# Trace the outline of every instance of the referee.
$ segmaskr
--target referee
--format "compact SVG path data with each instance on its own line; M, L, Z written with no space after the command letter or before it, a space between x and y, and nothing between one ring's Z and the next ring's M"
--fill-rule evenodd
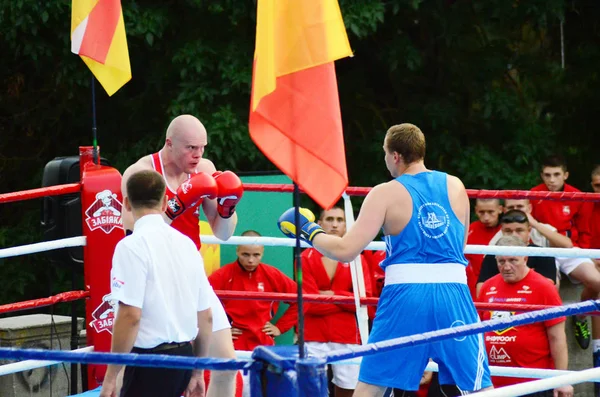
M120 353L156 354L207 357L209 339L212 332L212 314L209 302L210 286L201 263L201 257L192 240L168 225L162 217L167 205L165 182L161 175L151 170L144 170L131 175L126 184L127 194L123 205L132 212L135 224L133 233L119 242L114 253L111 274L111 297L119 302L113 329L111 352ZM204 395L203 371L126 366L120 397L180 397L185 391L188 396ZM122 365L108 365L100 397L117 397L116 379Z

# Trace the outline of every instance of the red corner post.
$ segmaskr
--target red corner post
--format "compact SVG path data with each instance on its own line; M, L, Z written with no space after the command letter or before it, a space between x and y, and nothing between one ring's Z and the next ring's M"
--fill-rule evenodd
M83 230L83 234L86 238L86 245L84 249L84 280L86 289L91 293L86 303L86 326L88 346L94 346L95 351L105 352L110 351L115 304L110 295L110 272L113 253L116 245L124 236L121 214L122 210L121 175L115 168L94 164L92 147L80 147L81 195ZM88 368L88 383L90 390L102 384L106 366L91 364ZM98 150L97 159L101 157Z

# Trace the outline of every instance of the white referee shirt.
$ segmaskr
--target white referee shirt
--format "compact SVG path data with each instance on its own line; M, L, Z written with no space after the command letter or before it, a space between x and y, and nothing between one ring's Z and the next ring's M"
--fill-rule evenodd
M134 233L126 237L117 244L113 258L111 274L111 299L143 309L138 333L134 346L140 348L152 348L162 343L192 341L198 334L197 312L210 308L210 292L212 288L207 279L201 257L192 240L167 224L159 214L150 214L142 217L135 222Z

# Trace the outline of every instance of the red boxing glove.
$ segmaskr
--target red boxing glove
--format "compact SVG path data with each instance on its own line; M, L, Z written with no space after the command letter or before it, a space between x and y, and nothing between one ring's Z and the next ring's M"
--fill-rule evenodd
M230 171L226 171L222 172L218 171L212 174L218 187L217 204L217 211L222 218L230 218L234 213L236 204L241 200L243 193L243 189L242 182L236 174Z
M175 196L169 200L166 212L167 216L172 220L183 213L188 208L195 206L201 199L206 198L213 199L217 197L218 188L215 179L211 176L203 172L199 172L180 185Z

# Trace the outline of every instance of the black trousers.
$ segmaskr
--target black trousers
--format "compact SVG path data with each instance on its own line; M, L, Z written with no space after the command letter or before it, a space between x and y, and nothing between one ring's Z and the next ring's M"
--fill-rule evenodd
M162 368L140 367L127 366L125 370L120 397L180 397L183 393L188 385L192 374L192 370ZM163 344L151 349L132 348L132 353L145 354L155 354L189 356L193 356L193 349L191 343L174 343L170 344Z

